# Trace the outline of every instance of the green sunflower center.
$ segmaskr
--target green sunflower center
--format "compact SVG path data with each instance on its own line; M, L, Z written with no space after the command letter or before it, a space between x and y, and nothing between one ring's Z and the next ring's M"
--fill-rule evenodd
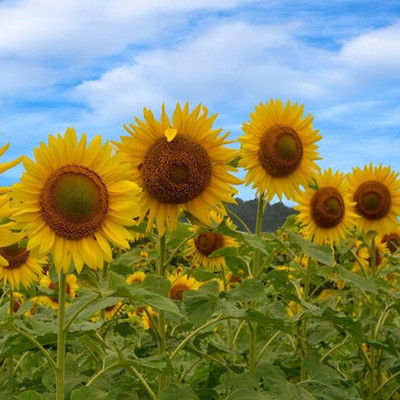
M54 203L58 210L65 216L78 222L85 221L89 219L98 212L101 205L101 200L98 194L98 188L92 179L85 175L77 174L65 174L56 182L53 188L53 195Z
M10 246L0 248L0 255L7 260L9 264L6 268L10 269L14 269L18 268L24 264L28 260L30 252L24 248L20 247L17 243Z
M223 235L213 232L204 232L199 234L197 238L194 241L195 246L198 251L203 255L208 257L212 253L217 250L218 250L224 246L224 239Z
M162 203L173 204L180 204L188 202L201 194L206 188L211 180L212 170L211 163L206 150L196 141L192 138L188 136L178 134L172 141L168 142L166 138L161 138L154 143L147 152L140 169L144 187L152 196Z
M345 204L342 196L336 188L327 186L328 187L323 187L316 191L311 200L311 216L316 225L325 229L334 228L342 222L345 214Z
M258 155L261 165L268 174L274 177L284 177L289 175L297 169L301 163L303 156L303 144L297 132L292 127L281 125L274 125L268 129L261 139Z
M99 229L107 216L109 204L109 198L107 189L101 178L93 171L86 167L75 165L65 165L53 172L44 184L41 195L40 202L41 211L43 218L49 227L58 235L71 240L77 240L91 235Z
M371 220L378 220L385 217L390 210L391 202L391 196L387 187L379 181L370 180L362 183L357 189L354 194L354 200L356 203L356 209L359 214L365 218Z

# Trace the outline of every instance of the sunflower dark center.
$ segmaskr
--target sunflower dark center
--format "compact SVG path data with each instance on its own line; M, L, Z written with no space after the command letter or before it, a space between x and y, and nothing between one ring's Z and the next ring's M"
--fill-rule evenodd
M201 194L206 188L210 182L212 170L211 162L205 149L191 137L178 134L172 141L168 142L166 138L159 139L147 152L140 170L142 174L143 183L146 190L154 197L161 202L171 204L180 204L188 202Z
M392 253L396 252L398 248L400 245L400 236L396 233L391 233L383 236L382 241L382 243L386 244L388 249Z
M170 298L174 299L175 300L182 300L183 298L183 294L190 289L188 285L184 283L180 283L172 286L169 294Z
M258 155L261 165L268 174L274 177L284 177L289 175L299 167L303 157L303 145L299 136L295 130L288 126L280 125L276 125L269 128L266 133L262 136Z
M11 269L17 269L27 261L29 257L30 252L24 248L19 247L17 243L7 247L0 248L0 255L7 260L9 264L6 268Z
M78 240L84 237L91 235L100 228L107 215L109 204L109 198L107 189L101 178L93 171L86 167L75 165L65 165L52 173L45 183L42 190L40 201L41 212L44 220L50 228L58 235L71 240Z
M356 209L359 214L365 218L371 220L378 220L386 216L390 209L391 203L391 196L389 191L385 185L378 181L371 180L362 183L357 189L354 195L354 200L356 203Z
M224 246L224 239L223 235L213 232L204 232L199 234L199 235L194 241L195 246L198 251L205 256L208 256L215 251L218 250Z
M321 228L333 228L339 224L343 220L345 213L345 206L343 198L339 191L335 188L331 187L324 187L316 191L311 200L311 215L314 222Z

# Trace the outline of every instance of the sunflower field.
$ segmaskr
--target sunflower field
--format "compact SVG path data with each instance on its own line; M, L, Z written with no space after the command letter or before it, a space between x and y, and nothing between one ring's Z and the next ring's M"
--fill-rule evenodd
M273 100L258 105L242 127L243 133L236 145L222 129L214 128L216 117L203 106L177 105L170 117L163 106L158 120L148 108L125 127L126 134L117 142L103 142L99 135L90 140L69 127L64 134L49 135L47 143L38 143L31 159L25 156L0 165L0 173L23 163L24 171L18 183L1 189L0 260L0 400L400 400L400 178L389 166L355 166L350 175L318 167L318 143L321 139L310 114L306 115L301 104ZM244 183L256 189L258 203L255 233L229 208L238 192L238 167L245 171ZM295 201L297 214L290 216L277 232L262 232L263 215L274 196ZM0 151L2 156L8 148L7 143Z

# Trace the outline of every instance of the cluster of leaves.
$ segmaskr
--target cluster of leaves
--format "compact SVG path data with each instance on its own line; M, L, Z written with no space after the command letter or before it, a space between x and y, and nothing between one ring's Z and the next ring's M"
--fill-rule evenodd
M169 298L171 282L159 274L158 237L150 236L133 245L130 251L115 255L114 262L103 271L84 270L79 277L79 294L67 309L67 326L66 390L68 399L75 400L159 399L164 400L315 400L400 399L400 293L397 286L400 259L397 253L384 253L376 274L370 274L370 259L359 259L354 247L355 240L361 240L361 245L370 250L370 239L353 236L337 247L315 246L299 234L293 219L289 218L281 231L260 236L232 229L223 222L216 228L216 232L234 237L241 245L237 248L225 248L213 253L212 257L224 256L229 270L237 278L222 290L216 279L221 279L221 271L209 271L193 267L181 249L174 251L193 233L185 222L167 239L167 271L180 266L203 285L199 289L186 291L181 301ZM34 304L28 300L11 316L5 291L0 308L0 400L54 400L54 370L45 354L54 358L57 341L56 312L40 306L33 315L26 315ZM125 278L139 266L147 273L143 282L128 284ZM165 319L166 339L165 350L160 351L160 333L156 328L161 313ZM151 309L149 330L139 323L137 310ZM168 387L158 395L157 382L159 374L167 375ZM105 318L103 311L117 304L124 305L110 318ZM375 379L374 397L370 397L369 377L373 372ZM140 254L145 243L152 244L145 259ZM254 269L254 251L260 254L259 268ZM25 294L28 299L37 294L37 288L31 288Z

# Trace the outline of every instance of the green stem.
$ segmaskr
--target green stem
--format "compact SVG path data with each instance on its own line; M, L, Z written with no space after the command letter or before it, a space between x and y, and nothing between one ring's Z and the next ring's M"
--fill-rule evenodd
M257 332L257 323L248 321L249 333L249 377L254 378L255 373L257 354L256 356ZM262 193L259 197L258 202L256 224L255 229L255 233L257 237L261 237L262 226L263 218L265 207L264 194ZM253 266L252 277L258 277L261 255L261 253L259 249L254 249L253 256ZM250 308L254 308L255 304L253 302L250 304Z
M227 333L228 343L229 347L233 348L233 336L231 320L228 317L227 322ZM225 270L224 266L221 267L221 272L224 288L225 293L229 292L228 291L228 285L226 277Z
M51 366L54 370L57 370L57 366L55 362L51 356L47 351L36 339L26 332L21 329L20 329L15 326L13 326L14 330L18 333L23 336L27 339L41 351Z
M301 344L301 363L300 380L303 381L307 379L307 373L305 367L305 359L307 355L307 319L302 317L301 324L300 340ZM306 268L305 280L304 293L304 298L306 302L309 296L310 290L310 268L309 263Z
M163 262L163 268L166 268L172 261L178 253L181 248L191 239L195 237L199 234L199 231L197 231L192 234L188 236L178 244L178 245L171 253L167 260ZM160 239L160 251L161 249L161 237Z
M66 288L66 273L60 270L59 275L59 281L58 304L58 325L57 348L57 358L56 381L56 400L65 400L65 356L66 334L64 330L65 318Z
M138 370L131 365L129 367L138 379L142 384L151 398L153 400L158 400L157 396L155 394L148 383Z
M171 360L173 360L181 349L184 348L187 343L195 336L204 329L211 325L220 321L227 318L225 318L220 315L218 317L213 320L209 321L202 325L198 328L193 331L187 336L185 338L175 349L171 354L170 359Z
M371 345L370 352L370 361L369 384L369 391L368 400L376 400L375 392L376 388L376 378L375 374L376 360L376 352L374 346L375 345ZM371 253L370 257L371 263L371 269L372 277L375 278L376 276L376 253L375 238L373 238L371 242ZM375 318L376 310L376 298L375 293L370 294L371 311L371 315ZM375 338L375 327L372 327L371 332L371 340L373 341Z
M159 338L159 353L163 355L166 351L166 337L165 316L165 312L161 309L159 312L158 324ZM160 237L159 246L159 256L158 271L157 271L160 276L164 277L165 273L166 263L166 236L165 234ZM168 383L166 374L161 371L158 375L158 395L161 396L161 394L166 388Z
M97 296L89 300L76 310L75 312L65 324L64 327L64 332L66 333L71 325L79 315L82 311L83 311L90 305L95 302L98 298Z
M250 229L246 223L245 223L243 219L239 217L236 213L231 210L232 209L227 208L228 213L232 215L242 226L245 230L246 232L251 234L252 233Z

